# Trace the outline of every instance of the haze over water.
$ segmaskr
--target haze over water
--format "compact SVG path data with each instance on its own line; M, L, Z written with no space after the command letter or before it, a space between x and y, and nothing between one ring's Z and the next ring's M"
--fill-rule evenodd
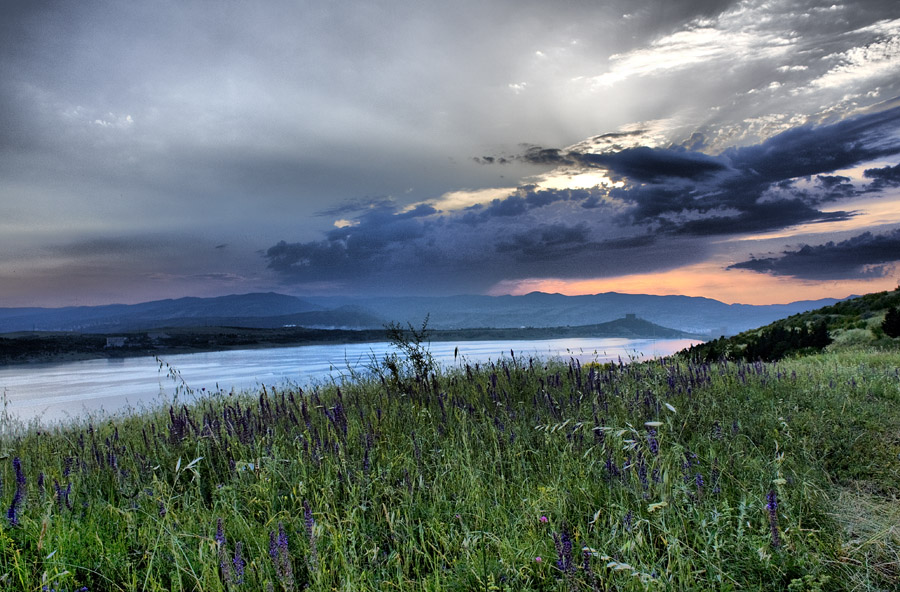
M303 387L351 376L351 371L365 373L373 357L380 359L391 350L390 343L378 343L298 346L283 348L239 350L166 356L163 366L153 357L93 360L60 364L19 365L0 368L0 391L5 392L10 414L26 422L36 419L48 423L100 411L114 413L172 401L180 381L170 375L169 368L174 369L189 388L200 396L205 392L220 390L227 392L270 386L298 385ZM620 338L571 338L563 339L524 341L478 341L433 343L429 350L443 369L462 363L476 364L507 358L514 352L517 359L577 358L581 363L629 361L666 356L698 342L693 340L635 340Z

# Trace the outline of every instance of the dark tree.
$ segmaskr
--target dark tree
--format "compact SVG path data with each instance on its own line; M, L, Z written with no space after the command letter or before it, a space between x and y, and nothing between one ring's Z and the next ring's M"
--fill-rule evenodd
M893 307L887 311L887 312L881 326L885 334L893 338L900 337L900 311L897 307Z

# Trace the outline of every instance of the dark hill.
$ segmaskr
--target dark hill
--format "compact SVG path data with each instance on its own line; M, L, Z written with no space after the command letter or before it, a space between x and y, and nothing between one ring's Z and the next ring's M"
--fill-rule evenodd
M884 333L881 326L888 310L900 306L900 285L896 290L880 292L852 298L821 308L788 316L764 326L729 337L716 339L694 347L684 353L693 358L708 361L713 361L721 358L772 361L791 355L816 352L832 344L836 347L852 345L896 345L900 340L892 339Z

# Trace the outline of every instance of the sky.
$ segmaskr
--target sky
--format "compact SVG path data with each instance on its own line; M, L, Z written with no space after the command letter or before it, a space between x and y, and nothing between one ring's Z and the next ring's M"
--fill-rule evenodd
M704 296L728 302L777 303L894 289L900 282L900 10L894 0L857 0L839 3L796 0L398 1L227 1L71 2L0 2L0 307L93 305L265 291L318 296L493 294L618 292Z

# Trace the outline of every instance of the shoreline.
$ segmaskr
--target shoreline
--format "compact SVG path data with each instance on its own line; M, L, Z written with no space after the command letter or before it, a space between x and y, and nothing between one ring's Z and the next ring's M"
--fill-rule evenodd
M115 334L115 338L124 338L119 345L110 346L107 341L108 335L72 333L23 333L0 335L0 367L28 365L53 364L91 360L175 355L224 351L348 343L373 343L390 341L384 330L308 329L304 328L254 329L227 327L199 327L190 329L180 328ZM639 319L630 326L623 320L600 325L542 328L484 328L437 330L429 331L428 342L496 340L530 340L576 338L675 339L703 339L707 337L653 325Z

